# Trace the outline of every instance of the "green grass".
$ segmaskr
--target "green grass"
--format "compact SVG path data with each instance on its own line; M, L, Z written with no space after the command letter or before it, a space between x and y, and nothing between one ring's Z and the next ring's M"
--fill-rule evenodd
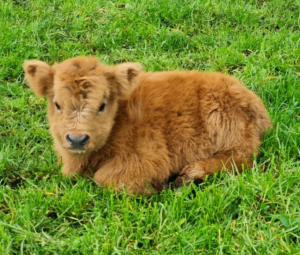
M101 1L93 0L57 1L43 0L1 0L0 5L0 209L0 254L273 254L300 254L300 124L300 2L293 0L207 0L203 1L165 0L153 1L145 0ZM254 168L238 176L226 175L208 178L203 184L182 189L181 194L171 191L149 197L134 198L108 191L82 178L72 181L62 178L53 149L46 117L45 100L36 98L24 82L22 64L25 59L38 59L51 63L80 55L96 56L108 65L129 61L141 62L148 71L183 69L219 71L233 75L240 79L263 99L275 126L266 136Z

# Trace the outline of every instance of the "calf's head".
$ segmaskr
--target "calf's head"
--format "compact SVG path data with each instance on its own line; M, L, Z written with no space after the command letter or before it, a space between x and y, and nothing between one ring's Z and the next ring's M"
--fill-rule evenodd
M50 123L51 132L55 140L56 146L72 153L86 153L101 148L105 143L114 124L114 120L118 107L118 100L126 100L134 89L138 82L141 69L140 65L136 63L127 63L114 66L106 66L95 58L83 57L77 57L52 66L41 61L33 60L25 61L23 66L25 73L25 77L30 86L37 96L44 96L48 97L48 116Z

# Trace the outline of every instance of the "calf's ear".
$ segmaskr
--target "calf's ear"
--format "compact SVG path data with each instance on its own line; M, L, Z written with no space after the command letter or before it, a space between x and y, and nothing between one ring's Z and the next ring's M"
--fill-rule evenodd
M47 96L49 92L53 86L53 71L52 67L44 62L36 60L28 60L23 63L23 68L25 72L25 78L31 88L37 96L42 97Z
M138 63L126 63L115 66L109 73L109 80L113 82L114 89L116 89L119 97L121 99L128 99L133 91L137 85L139 81L139 75L142 69L142 66Z

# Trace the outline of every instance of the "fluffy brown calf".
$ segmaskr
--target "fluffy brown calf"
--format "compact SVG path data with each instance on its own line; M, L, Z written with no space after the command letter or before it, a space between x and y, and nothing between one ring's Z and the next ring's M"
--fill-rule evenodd
M95 58L77 57L52 66L40 61L28 61L24 62L25 77L35 94L48 97L48 116L56 150L63 163L62 171L64 175L71 176L78 173L93 174L94 179L101 185L111 186L118 190L124 185L133 193L148 193L160 191L168 181L170 176L177 176L174 185L179 187L184 182L188 183L194 180L203 180L206 175L227 169L238 170L252 167L254 153L258 154L263 132L271 126L271 122L263 104L259 97L233 78L219 73L202 73L195 71L167 72L142 72L139 63L125 63L113 67L104 65Z

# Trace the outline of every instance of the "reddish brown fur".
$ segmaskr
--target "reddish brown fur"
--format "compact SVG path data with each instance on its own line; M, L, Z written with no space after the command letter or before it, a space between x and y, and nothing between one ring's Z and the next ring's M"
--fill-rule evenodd
M174 183L176 187L193 180L203 180L206 175L227 169L239 169L252 167L254 153L258 154L263 132L271 126L271 122L263 104L259 97L233 78L219 73L202 73L195 71L143 73L139 64L127 63L112 67L104 65L94 58L79 57L51 66L39 61L25 61L24 68L27 81L37 95L48 97L48 115L57 153L63 160L63 175L71 176L82 171L85 174L94 174L94 179L101 185L113 186L116 190L124 185L133 193L159 191L166 183L170 176L178 176ZM66 140L67 133L76 136L90 135L90 139L82 154L74 154ZM103 112L98 113L99 106L107 100L107 106ZM57 110L53 102L54 98L63 112Z

